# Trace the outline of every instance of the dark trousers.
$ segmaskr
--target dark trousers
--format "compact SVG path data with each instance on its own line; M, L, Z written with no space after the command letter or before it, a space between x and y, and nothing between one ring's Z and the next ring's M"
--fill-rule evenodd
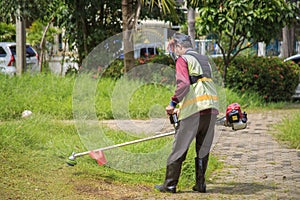
M209 152L213 141L214 135L214 130L216 119L216 115L212 114L207 114L203 115L193 115L187 118L180 121L179 126L175 133L175 139L173 143L172 151L168 158L167 165L171 164L174 162L182 162L186 159L186 155L190 145L194 138L196 138L196 157L201 158L205 157Z
M187 153L191 143L195 137L196 141L196 157L200 159L207 157L210 151L212 144L214 136L214 130L216 119L216 114L211 114L197 115L197 114L189 117L180 121L177 129L175 133L175 139L173 143L172 151L168 158L167 163L167 168L166 177L165 181L164 186L176 185L178 181L180 175L182 163L186 158Z

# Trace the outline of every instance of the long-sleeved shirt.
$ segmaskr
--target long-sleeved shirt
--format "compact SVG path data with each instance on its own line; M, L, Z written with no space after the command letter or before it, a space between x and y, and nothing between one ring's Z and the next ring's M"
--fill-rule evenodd
M190 87L190 82L188 68L187 62L185 61L183 57L179 57L176 62L176 88L175 93L171 99L174 103L178 104L179 102L183 100L183 99L189 91Z

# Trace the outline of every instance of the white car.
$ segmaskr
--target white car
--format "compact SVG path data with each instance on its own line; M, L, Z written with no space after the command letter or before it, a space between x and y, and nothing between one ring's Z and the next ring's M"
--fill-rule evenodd
M294 55L285 59L284 62L288 61L292 61L300 66L300 54L295 54L297 55ZM295 90L295 92L293 96L292 95L292 100L300 100L300 82ZM300 77L299 78L300 80Z
M12 74L16 73L16 43L14 42L0 42L0 73L8 74ZM36 51L29 45L27 43L26 48L26 64L25 71L36 72L40 71L39 70L38 63L38 55Z
M2 74L6 74L12 76L16 74L16 68L13 66L1 66L0 64L0 73Z

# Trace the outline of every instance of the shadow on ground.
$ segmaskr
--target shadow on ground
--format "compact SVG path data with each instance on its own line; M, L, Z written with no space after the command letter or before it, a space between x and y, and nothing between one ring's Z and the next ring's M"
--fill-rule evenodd
M264 190L274 190L279 189L275 186L270 186L257 183L232 183L228 184L228 183L225 185L215 186L211 186L211 188L208 188L207 191L209 193L229 194L240 195L250 195L258 192Z
M209 194L216 194L235 195L252 195L261 191L266 190L275 190L279 188L275 186L269 186L257 183L221 183L218 185L208 185L207 192ZM178 193L197 193L199 192L181 190L183 191L178 191Z

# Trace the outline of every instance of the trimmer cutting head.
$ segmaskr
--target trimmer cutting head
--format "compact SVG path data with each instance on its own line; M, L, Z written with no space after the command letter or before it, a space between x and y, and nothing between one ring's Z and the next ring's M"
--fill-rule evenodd
M71 155L71 157L70 155L66 162L68 166L75 166L77 163L75 155L75 153L74 151Z
M76 154L74 151L71 155L72 156L69 156L66 162L68 166L75 166L77 164L76 157L79 157L85 155L91 155L89 156L96 160L99 166L106 164L107 161L106 160L104 153L100 150L92 150L90 151L79 153ZM106 148L108 148L107 146Z

